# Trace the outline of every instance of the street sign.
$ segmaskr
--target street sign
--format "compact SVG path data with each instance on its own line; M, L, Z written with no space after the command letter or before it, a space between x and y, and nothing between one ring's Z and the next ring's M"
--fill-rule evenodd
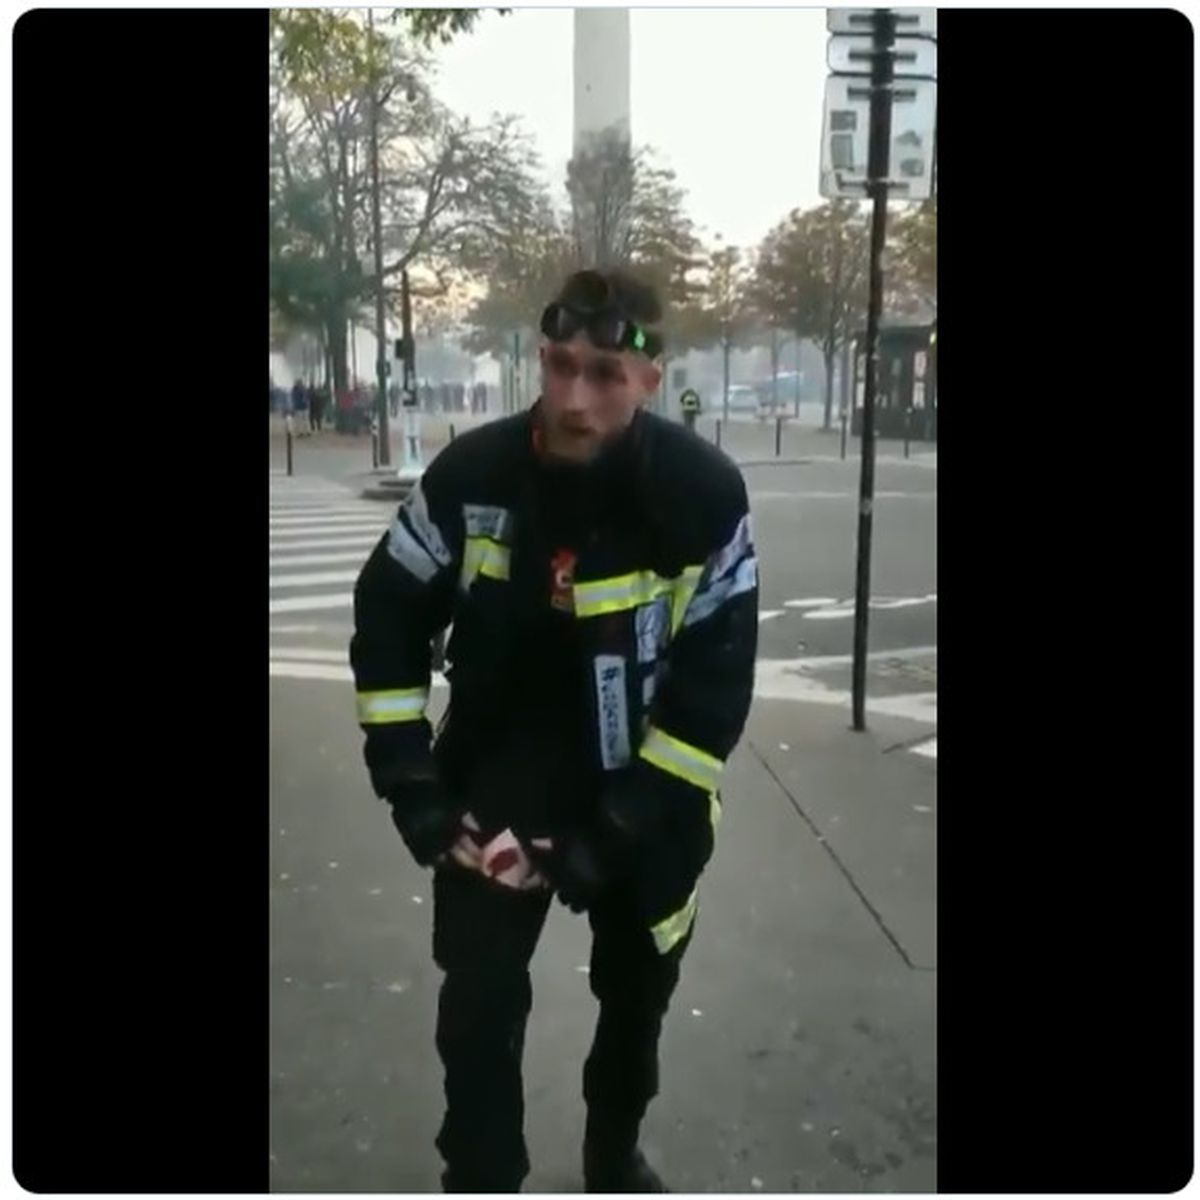
M828 78L826 86L820 179L820 193L827 198L864 198L867 194L871 86L864 76L839 75ZM891 131L887 177L891 200L920 200L931 196L932 188L937 82L924 79L900 79L889 86L892 98Z
M695 412L700 410L701 406L701 400L699 394L693 389L687 389L680 397L680 401L681 409L685 412Z
M937 78L937 47L935 41L913 38L902 38L887 52L892 58L894 75L898 77L912 77ZM874 54L872 36L867 35L835 35L829 39L827 51L828 66L832 72L869 75Z
M937 10L933 8L889 10L895 18L895 32L898 37L917 37L937 39ZM875 9L827 8L827 30L832 33L871 33Z

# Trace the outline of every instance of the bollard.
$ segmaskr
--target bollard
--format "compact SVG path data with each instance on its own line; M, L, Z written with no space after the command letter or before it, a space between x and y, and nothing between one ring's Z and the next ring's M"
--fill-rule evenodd
M843 409L841 415L841 450L840 455L843 462L846 458L847 436L847 411Z
M717 417L715 425L715 444L717 448L721 448L721 442L722 426L721 419Z
M286 473L290 478L293 474L293 419L290 411L285 418L286 462Z
M450 423L449 428L449 441L452 442L455 438L455 428L453 423Z
M373 470L378 470L380 463L380 443L379 430L377 421L373 419L371 425L372 467Z
M906 409L905 416L904 451L904 458L909 460L910 439L911 407Z
M777 458L781 456L781 438L783 422L783 418L777 416L776 421L775 454Z

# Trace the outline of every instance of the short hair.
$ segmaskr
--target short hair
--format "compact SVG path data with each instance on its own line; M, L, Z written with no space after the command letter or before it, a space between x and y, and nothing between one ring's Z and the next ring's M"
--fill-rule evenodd
M556 299L569 306L584 309L612 308L628 319L645 326L656 326L662 319L662 305L654 287L627 269L619 268L590 268L575 272L565 281Z

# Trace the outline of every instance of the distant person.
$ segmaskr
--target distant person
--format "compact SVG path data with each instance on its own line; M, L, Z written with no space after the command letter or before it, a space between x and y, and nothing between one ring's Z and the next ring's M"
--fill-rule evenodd
M301 427L297 431L297 435L302 437L306 435L303 424L308 415L308 407L309 403L307 390L301 381L297 380L293 386L292 393L292 413L299 418Z
M324 397L318 388L311 384L306 388L309 407L310 430L315 433L321 432L324 415Z

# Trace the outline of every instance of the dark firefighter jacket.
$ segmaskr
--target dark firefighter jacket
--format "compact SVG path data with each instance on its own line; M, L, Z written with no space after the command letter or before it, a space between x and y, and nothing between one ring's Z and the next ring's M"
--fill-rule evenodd
M744 482L727 457L679 425L642 411L619 441L588 468L550 467L535 454L533 413L525 412L478 428L450 443L429 466L361 571L355 590L355 631L350 650L367 763L377 795L402 794L405 780L438 774L460 806L497 831L509 824L520 836L548 835L587 821L604 794L618 792L646 810L645 871L663 881L642 906L659 948L664 953L690 929L696 908L696 883L714 847L722 766L741 735L751 702L757 635L757 569ZM451 703L435 738L425 713L431 684L431 640L452 623L446 654Z

